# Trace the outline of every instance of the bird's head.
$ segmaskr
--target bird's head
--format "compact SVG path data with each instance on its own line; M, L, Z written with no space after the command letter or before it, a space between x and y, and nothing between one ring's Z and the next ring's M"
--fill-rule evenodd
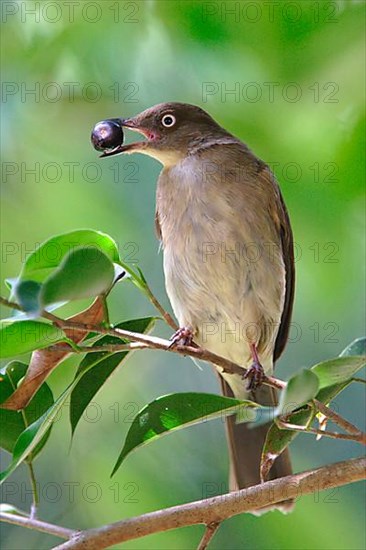
M141 134L146 139L126 145L121 145L113 150L107 151L101 156L107 156L121 152L132 153L136 152L148 155L157 159L165 166L174 165L189 154L198 146L208 140L228 135L226 131L217 124L207 112L197 106L181 103L172 102L159 104L144 111L134 117L118 119L121 126Z

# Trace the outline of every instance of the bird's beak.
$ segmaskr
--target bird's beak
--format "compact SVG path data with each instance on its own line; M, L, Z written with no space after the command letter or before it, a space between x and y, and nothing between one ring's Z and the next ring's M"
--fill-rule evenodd
M141 126L136 118L130 118L126 119L118 119L121 126L128 128L133 131L137 132L144 136L148 140L144 141L134 142L130 144L122 145L117 146L115 149L103 152L100 156L103 157L110 156L122 153L144 152L144 151L152 140L156 139L156 136L152 134L149 130Z

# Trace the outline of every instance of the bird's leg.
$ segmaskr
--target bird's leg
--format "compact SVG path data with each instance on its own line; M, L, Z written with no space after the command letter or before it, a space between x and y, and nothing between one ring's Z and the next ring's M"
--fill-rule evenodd
M169 347L170 348L175 347L173 346L180 345L191 346L193 341L193 336L194 334L192 329L188 327L181 327L172 335L170 339L171 343Z
M256 345L252 343L250 344L253 361L252 365L246 372L244 376L245 379L248 379L247 390L250 391L254 391L257 387L261 385L265 376L264 370L259 360Z

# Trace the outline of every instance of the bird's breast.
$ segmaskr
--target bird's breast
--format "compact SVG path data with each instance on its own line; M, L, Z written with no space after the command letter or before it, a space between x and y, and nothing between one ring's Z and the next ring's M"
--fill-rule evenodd
M256 223L250 223L254 216L250 206L240 195L241 188L224 187L216 178L206 178L201 164L191 160L161 174L157 194L157 209L164 253L164 269L167 292L180 325L192 327L197 333L197 340L211 350L226 356L230 355L228 348L233 350L232 360L240 361L236 349L240 349L243 357L243 341L247 336L254 341L261 339L256 334L263 333L264 313L269 322L279 321L283 304L283 265L281 259L279 269L275 269L260 242L262 237ZM271 329L277 333L278 326Z

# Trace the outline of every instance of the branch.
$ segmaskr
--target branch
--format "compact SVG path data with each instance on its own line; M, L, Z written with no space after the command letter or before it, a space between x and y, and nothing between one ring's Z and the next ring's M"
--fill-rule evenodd
M197 549L198 550L206 550L210 542L216 533L219 527L220 527L220 523L214 522L212 523L207 525L206 528L205 532L201 540Z
M114 336L143 344L150 349L158 349L175 353L186 356L187 355L197 359L213 363L223 369L223 372L238 374L244 378L247 369L223 357L217 355L203 348L192 346L177 345L173 346L171 341L149 335L149 336L142 334L116 328L106 328L100 325L81 323L60 318L44 310L41 315L53 323L62 330L67 329L82 330L101 334ZM265 376L263 383L274 387L278 389L283 389L287 383L273 377ZM23 311L19 305L0 296L0 302L8 307ZM93 351L92 348L87 351ZM70 352L75 350L69 349ZM118 351L116 347L114 351Z
M71 329L88 331L103 334L110 335L125 339L145 345L138 348L143 349L147 348L173 352L185 356L190 356L194 358L212 363L222 368L223 372L238 374L244 378L247 369L223 357L211 352L207 349L196 346L189 346L178 344L173 346L171 341L158 337L115 328L109 328L81 323L73 322L59 318L45 311L43 316L52 321L61 329ZM274 387L278 389L283 389L287 383L273 377L265 376L263 383ZM128 349L128 345L122 344L123 347L116 345L109 346L109 351L117 351L121 349ZM96 350L96 348L87 348L83 347L82 352ZM108 350L108 345L103 347L104 351ZM136 349L135 345L132 349Z
M278 418L276 423L280 429L295 431L303 433L315 434L319 436L323 436L332 438L345 440L358 442L366 446L366 434L360 431L356 434L345 434L337 432L332 432L320 429L308 427L309 426L301 426L283 421Z
M187 355L213 364L220 367L223 372L238 374L244 379L247 369L227 359L194 344L189 346L178 344L173 346L171 341L161 338L125 330L119 328L107 327L90 323L84 323L60 318L49 312L43 311L41 315L63 330L74 330L86 332L96 332L100 334L115 336L130 341L129 343L113 344L106 344L102 346L78 346L72 347L68 344L59 343L54 347L59 351L86 353L99 352L107 352L114 353L120 351L150 349L168 351L185 356ZM313 428L287 424L281 422L284 428L341 439L353 440L361 443L366 444L366 435L349 422L320 402L314 399L313 402L320 412L332 420L352 435L324 431ZM270 376L264 376L262 383L281 390L285 388L288 383ZM0 296L0 302L7 306L22 310L21 306ZM50 346L50 351L54 346ZM170 320L174 323L168 314Z
M275 504L284 500L298 498L311 493L336 487L362 480L365 476L366 458L357 458L271 481L256 486L215 497L153 512L89 530L78 532L67 542L57 546L55 550L101 550L110 546L156 533L197 524L207 524L218 523L235 515L252 511Z
M144 281L145 284L144 289L147 296L156 309L160 312L162 316L168 325L175 331L179 328L171 316L163 307L152 292L146 281Z
M57 326L62 329L81 330L114 336L142 344L146 344L146 348L173 352L185 356L187 355L198 359L212 363L222 368L224 372L238 374L244 378L247 369L223 357L209 351L207 349L196 346L189 346L178 344L173 346L171 341L158 337L143 334L116 328L106 328L102 326L95 326L94 324L82 323L62 319L48 312L44 311L42 316L53 322ZM287 383L273 377L265 376L263 383L270 385L279 389L283 389ZM114 347L109 348L114 351L118 351L118 345ZM89 351L93 351L91 347ZM144 346L139 348L144 349ZM126 349L125 344L123 348Z
M358 436L360 436L362 433L358 428L334 411L324 404L316 399L313 400L315 404L320 413L321 413L330 420L337 424L346 431L351 434Z
M32 529L38 531L43 532L65 539L70 539L78 534L78 531L73 530L49 523L25 516L18 515L13 513L0 512L0 520L4 522Z
M10 301L5 298L1 296L0 297L0 303L12 309L15 309L19 311L24 312L24 310L20 305L15 302Z

